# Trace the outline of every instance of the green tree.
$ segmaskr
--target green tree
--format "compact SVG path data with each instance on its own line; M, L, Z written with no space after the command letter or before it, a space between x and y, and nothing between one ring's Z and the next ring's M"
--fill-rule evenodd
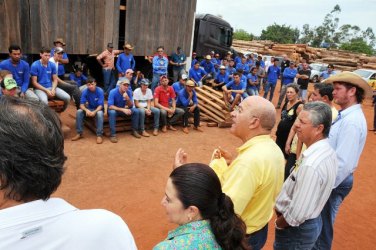
M370 55L374 54L373 48L365 41L361 38L355 38L348 42L344 43L341 44L340 49L341 49L354 52L364 53L368 55Z
M236 29L233 35L233 38L239 40L243 40L250 41L254 39L254 35L250 33L249 33L243 29Z
M274 24L269 26L264 30L263 28L260 38L262 40L269 40L273 41L277 43L286 44L291 43L295 43L298 41L299 37L299 31L297 28L293 28L290 26Z

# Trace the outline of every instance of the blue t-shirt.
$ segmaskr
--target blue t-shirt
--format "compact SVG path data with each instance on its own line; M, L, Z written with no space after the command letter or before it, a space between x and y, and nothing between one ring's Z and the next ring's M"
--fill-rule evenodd
M336 73L337 72L333 71L330 73L326 70L327 71L322 72L320 76L321 77L325 80L326 79L330 77L331 75L335 75Z
M219 83L223 83L221 82L228 83L229 80L229 76L227 72L226 72L223 74L219 73L217 74L215 80Z
M80 104L84 104L88 103L88 107L90 110L94 110L99 106L105 107L104 106L104 94L103 90L99 87L96 87L95 91L90 91L89 88L86 88L82 93L80 101Z
M269 66L267 76L267 80L269 83L276 84L280 74L280 68L277 66L271 65L273 66Z
M191 65L191 67L192 69L198 60L196 58L192 60Z
M244 63L238 63L236 66L236 70L242 69L243 70L243 74L247 75L248 74L250 69L248 64L246 63L242 64Z
M126 104L126 101L121 93L120 94L119 87L116 87L116 88L110 91L108 98L108 107L112 106L113 105L117 107L124 108L125 108ZM131 101L133 102L133 95L131 90L130 87L127 91L127 93Z
M232 74L236 72L236 70L233 66L232 68L228 67L227 66L227 70L226 70L229 76L230 75L234 75Z
M234 80L233 80L229 82L225 85L227 89L236 90L245 90L246 88L246 82L244 81L240 81L239 85L238 83L237 85ZM231 93L234 98L236 95L236 93L232 93L234 92Z
M135 68L135 61L133 56L131 53L128 55L124 54L126 53L121 53L118 58L116 63L116 67L119 73L125 73L127 69L131 69L134 70Z
M31 76L36 76L37 78L37 82L41 85L46 88L48 88L52 87L52 76L57 74L56 73L56 65L48 60L47 66L43 66L41 62L41 60L37 60L31 65L31 69L30 72Z
M6 59L0 63L0 70L7 70L11 72L15 81L17 82L17 86L21 88L21 92L24 93L26 92L29 86L30 74L30 68L28 63L22 60L20 60L18 64L15 66L12 64L11 59Z
M154 56L153 59L153 65L152 63L153 69L153 73L163 75L167 75L168 59L164 57L160 58L159 56Z
M177 100L177 106L188 107L189 105L189 98L188 100L189 95L185 88L183 89L181 89L177 94L178 99ZM192 98L193 104L197 105L198 103L197 96L195 90L192 90L193 94L192 93Z
M87 77L84 75L82 73L80 77L77 77L74 73L70 73L70 76L69 77L71 81L75 81L76 82L78 87L82 86L87 81Z
M173 83L172 86L176 95L177 95L179 91L185 88L185 85L180 83L178 80L177 82Z
M205 72L210 73L214 73L215 71L213 63L210 61L211 62L206 62L206 60L203 60L200 64L200 66L204 68Z
M257 75L252 75L254 74L250 73L247 76L247 83L250 81L251 82L257 82L257 78L258 79ZM257 86L253 85L251 85L247 84L247 88L248 89L257 89Z
M175 53L171 55L171 60L176 63L182 63L186 61L186 55L184 53L178 54ZM173 65L173 69L178 70L180 70L184 68L184 65L176 66L178 65Z
M195 68L191 68L189 71L189 78L195 79L194 80L196 83L200 81L203 76L207 74L202 68L198 68L197 71Z
M64 75L65 73L65 71L64 64L60 63L59 62L58 67L57 75ZM62 59L68 59L68 57L66 53L64 51L63 54ZM55 56L54 55L54 48L52 48L50 54L51 57Z
M296 68L292 68L289 67L285 68L285 69L283 73L283 82L282 82L284 85L289 84L294 82L294 79L297 73L298 73Z

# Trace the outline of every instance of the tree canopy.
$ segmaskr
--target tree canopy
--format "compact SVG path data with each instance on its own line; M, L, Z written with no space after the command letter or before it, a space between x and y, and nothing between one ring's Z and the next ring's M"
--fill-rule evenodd
M291 26L281 25L274 23L274 24L269 26L265 29L262 30L260 38L262 40L271 40L275 42L284 44L289 43L296 43L298 40L300 31L296 28L291 28Z

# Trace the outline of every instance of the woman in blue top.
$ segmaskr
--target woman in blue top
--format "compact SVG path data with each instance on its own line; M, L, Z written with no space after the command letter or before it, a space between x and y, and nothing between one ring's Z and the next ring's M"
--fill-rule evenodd
M220 181L214 171L208 166L204 164L194 163L185 164L173 170L167 182L165 191L165 195L161 203L165 207L168 220L179 225L179 227L169 232L168 237L153 248L154 250L185 249L211 249L238 250L249 249L245 240L246 228L244 223L234 212L234 208L231 199L222 192Z

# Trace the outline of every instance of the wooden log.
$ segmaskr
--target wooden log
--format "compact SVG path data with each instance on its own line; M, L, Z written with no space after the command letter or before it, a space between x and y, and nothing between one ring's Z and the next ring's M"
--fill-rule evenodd
M206 102L207 103L214 107L218 110L222 110L222 107L217 104L209 99L203 95L199 93L196 93L196 94L200 101Z
M204 89L216 95L220 98L223 98L223 92L218 91L208 86L204 85L203 84L203 89Z
M221 122L225 120L215 114L205 107L203 105L199 104L199 106L200 110L201 110L208 116L212 118L217 122Z
M225 119L225 114L219 110L212 106L208 103L203 100L199 103L202 103L200 104L206 107L204 108L206 108L220 117L224 119ZM206 104L208 105L204 105L203 102Z
M209 91L206 91L200 88L196 88L196 94L200 93L201 94L214 100L221 105L222 105L223 108L225 108L225 104L223 100L222 100L216 96L210 93L207 92Z

